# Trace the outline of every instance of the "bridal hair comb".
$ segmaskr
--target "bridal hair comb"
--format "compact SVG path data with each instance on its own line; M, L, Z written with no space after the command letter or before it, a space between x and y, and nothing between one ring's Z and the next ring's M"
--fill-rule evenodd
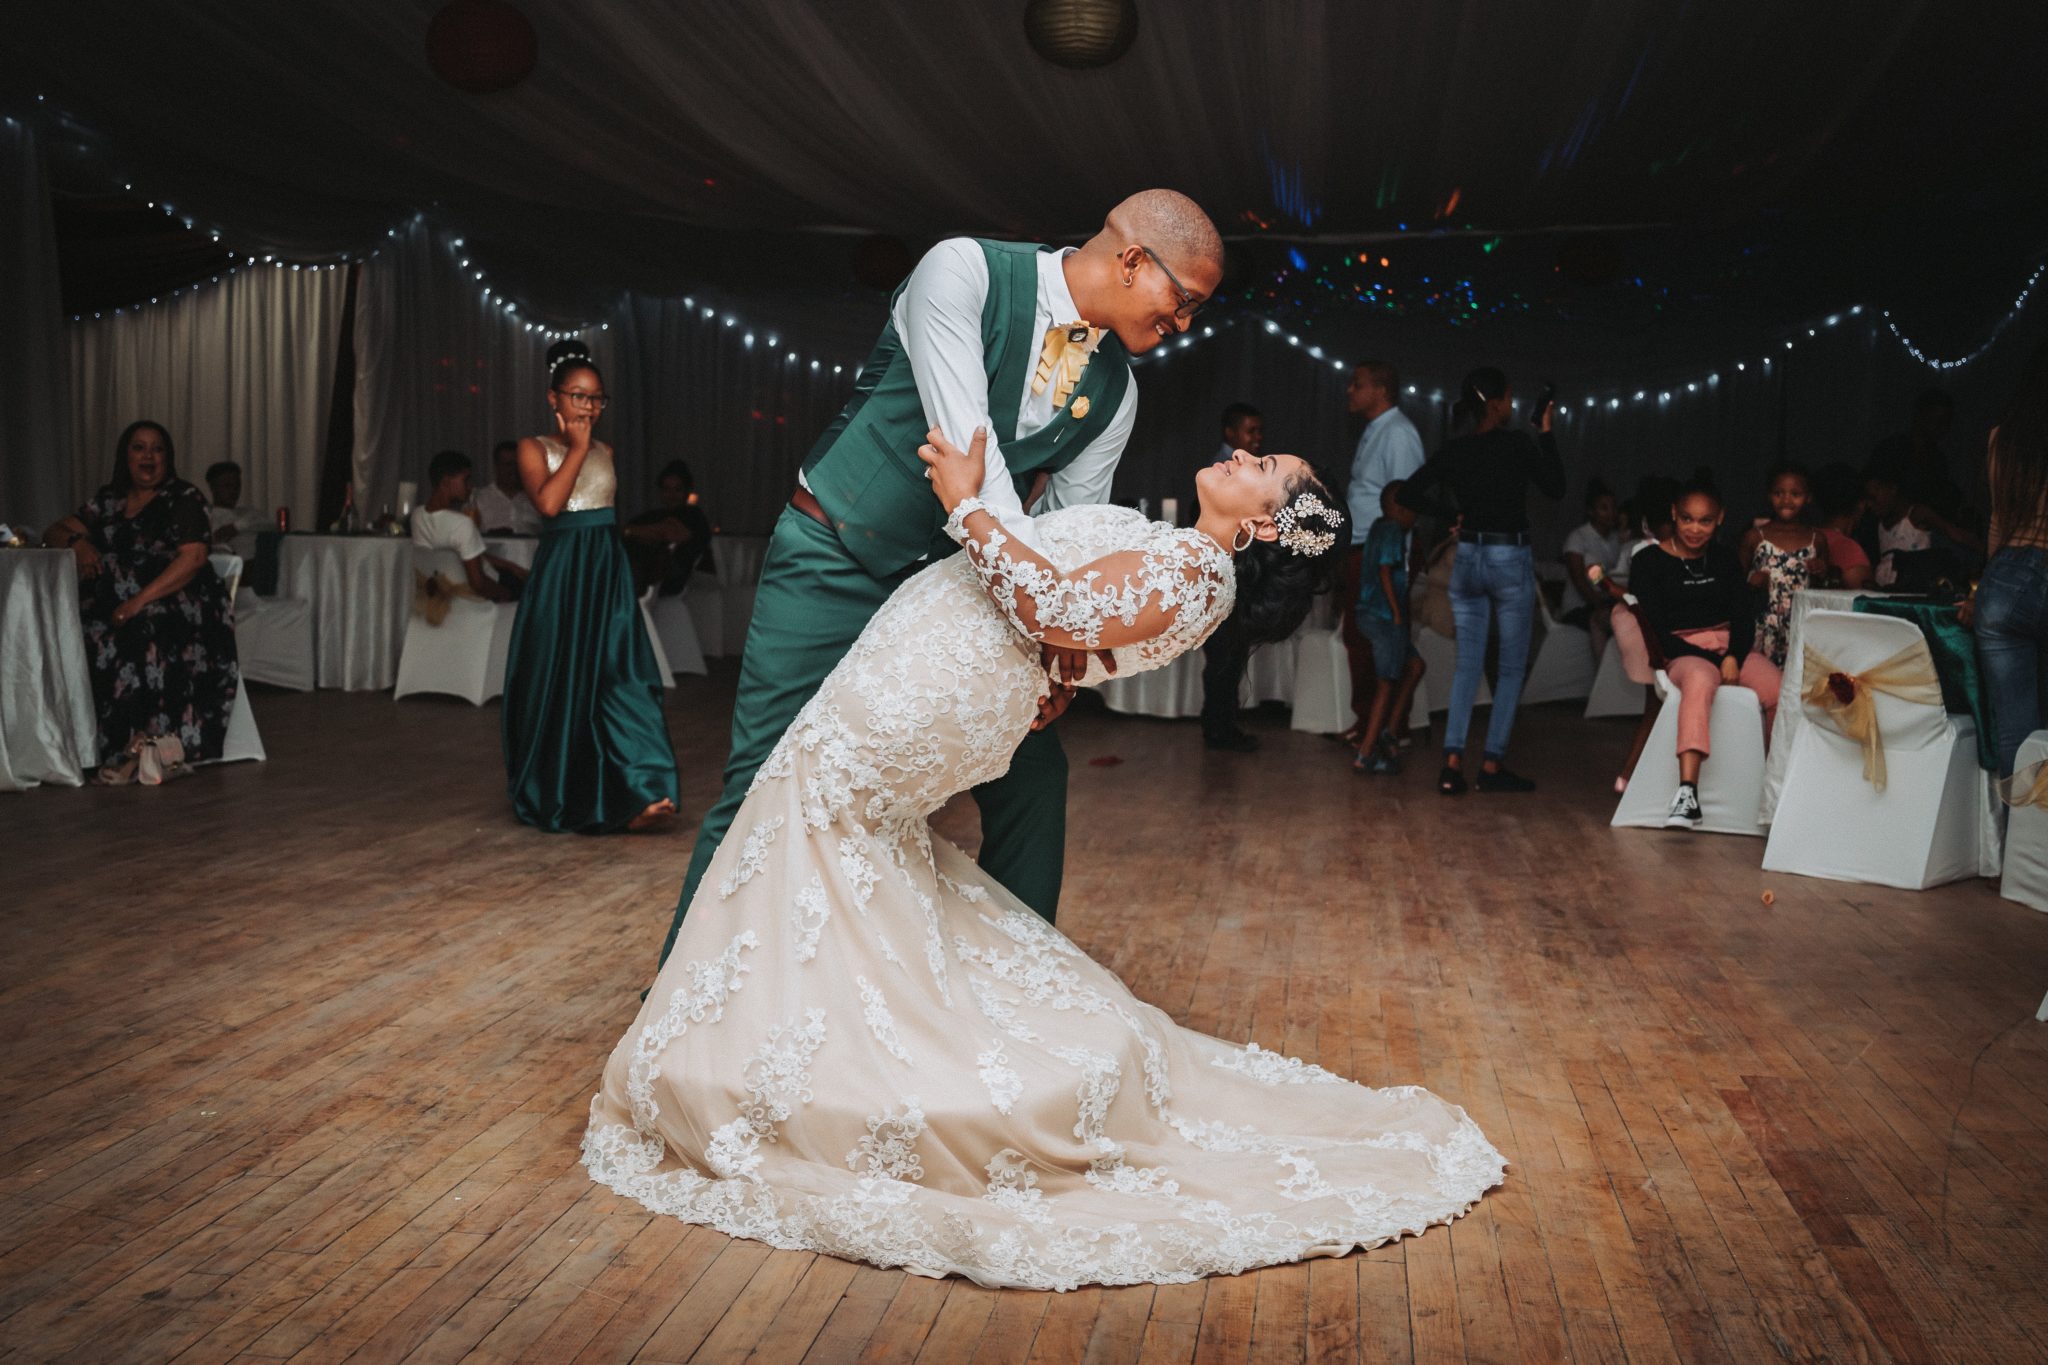
M1278 541L1294 553L1308 557L1315 557L1328 551L1335 543L1334 528L1343 525L1343 515L1329 507L1314 492L1305 492L1274 514L1274 523L1279 532ZM1303 523L1307 517L1320 517L1331 530L1316 530Z

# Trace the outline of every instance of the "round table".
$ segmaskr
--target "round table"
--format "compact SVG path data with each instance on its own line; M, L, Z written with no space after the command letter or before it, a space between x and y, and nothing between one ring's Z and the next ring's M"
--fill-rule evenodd
M78 786L97 763L97 731L91 680L84 644L76 563L68 549L0 550L0 791L18 791L46 782Z
M303 599L311 604L316 685L347 690L382 690L395 683L412 590L412 544L409 538L377 535L353 536L295 534L284 537L279 549L277 596Z

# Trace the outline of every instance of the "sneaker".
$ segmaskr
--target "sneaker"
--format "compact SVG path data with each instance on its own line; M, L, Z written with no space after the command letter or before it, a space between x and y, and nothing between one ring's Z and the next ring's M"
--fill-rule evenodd
M1533 781L1502 767L1495 771L1489 772L1482 770L1477 778L1476 785L1481 792L1506 793L1524 793L1533 792L1537 786Z
M1681 784L1673 798L1664 825L1668 828L1698 829L1702 823L1703 815L1696 789L1692 784Z
M1392 776L1401 774L1402 768L1400 761L1390 753L1380 752L1368 761L1365 770L1368 774Z

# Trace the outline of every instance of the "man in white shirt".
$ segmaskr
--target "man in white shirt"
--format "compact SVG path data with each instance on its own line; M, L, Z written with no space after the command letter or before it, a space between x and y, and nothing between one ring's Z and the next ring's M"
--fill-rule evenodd
M1612 635L1611 618L1614 601L1608 592L1594 584L1588 573L1596 565L1606 577L1626 587L1629 563L1624 551L1621 510L1616 496L1597 475L1588 481L1583 502L1588 520L1568 534L1563 544L1562 557L1571 591L1564 602L1563 620L1569 624L1583 624L1587 627L1594 656L1598 659Z
M473 499L481 529L492 534L538 535L541 529L541 516L524 489L518 472L517 441L501 441L493 450L493 483L478 490Z
M1183 332L1222 278L1222 242L1199 205L1172 190L1134 194L1111 210L1101 230L1078 250L956 237L929 250L900 289L848 405L811 451L763 562L736 701L724 793L704 818L664 953L754 774L794 717L895 587L927 559L955 552L916 451L932 427L964 445L980 427L988 433L982 501L1012 536L1036 545L1034 524L1021 505L1016 481L1048 476L1032 512L1109 501L1112 478L1136 417L1136 394L1127 359ZM1053 732L1039 729L1020 747L1004 777L974 790L982 814L984 870L1050 921L1057 901L1063 860L1066 763ZM1053 650L1063 677L1077 677L1086 655ZM1071 692L1055 687L1039 723L1050 722Z
M436 454L429 464L430 493L427 500L413 510L410 520L411 542L420 549L452 551L462 561L468 586L482 599L495 602L516 602L525 571L520 566L488 554L482 534L470 513L461 510L471 497L472 466L468 456L450 449ZM497 576L485 571L487 563Z
M1221 622L1203 646L1203 701L1200 716L1204 742L1208 748L1238 752L1254 752L1260 746L1257 737L1244 730L1238 722L1240 692L1250 650L1235 612ZM1221 419L1221 443L1211 462L1226 462L1240 449L1257 457L1263 446L1263 414L1249 403L1237 402L1225 407Z
M242 503L243 476L240 465L231 461L219 461L208 467L205 476L210 495L209 517L213 544L242 555L246 559L253 555L253 534L267 524L267 520L258 509Z
M1367 720L1376 677L1370 643L1356 623L1353 609L1361 587L1363 543L1374 522L1381 518L1381 494L1389 483L1410 478L1426 461L1422 438L1398 405L1400 384L1398 372L1390 362L1374 360L1357 365L1347 389L1348 412L1366 419L1356 448L1347 495L1352 544L1346 563L1342 592L1341 634L1346 646L1352 681L1353 731L1362 730ZM1396 718L1392 728L1405 732L1405 718Z

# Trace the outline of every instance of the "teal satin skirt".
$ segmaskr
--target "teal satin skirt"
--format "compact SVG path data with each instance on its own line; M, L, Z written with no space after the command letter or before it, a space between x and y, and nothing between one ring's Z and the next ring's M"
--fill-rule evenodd
M619 829L653 803L678 796L676 766L663 715L663 683L643 619L613 509L565 513L547 521L513 624L503 693L502 732L510 798L520 821L553 832L602 833Z

